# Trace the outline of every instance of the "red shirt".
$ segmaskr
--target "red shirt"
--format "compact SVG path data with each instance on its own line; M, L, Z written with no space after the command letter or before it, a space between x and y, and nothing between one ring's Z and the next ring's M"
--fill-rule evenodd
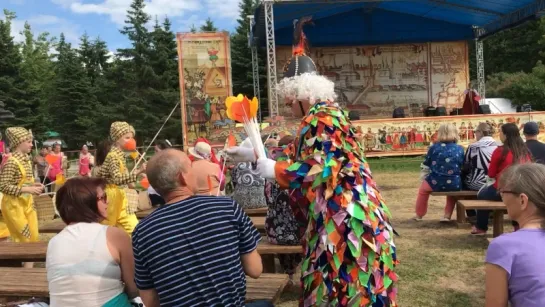
M498 186L498 182L499 176L503 170L507 168L513 164L513 155L511 151L508 152L505 158L501 161L503 149L503 146L498 146L495 150L492 155L488 170L488 177L496 179L494 186L497 190ZM518 162L523 163L531 162L531 158L528 154L525 160Z

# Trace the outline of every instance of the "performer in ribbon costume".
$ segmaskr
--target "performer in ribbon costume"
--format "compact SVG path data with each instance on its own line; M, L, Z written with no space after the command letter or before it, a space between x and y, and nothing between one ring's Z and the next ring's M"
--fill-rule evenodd
M305 39L301 28L308 19L303 19L296 28L293 56L284 69L284 77L278 85L278 92L292 108L292 112L297 116L303 116L294 145L285 150L290 160L277 162L267 158L257 159L257 170L264 178L275 179L282 187L291 189L290 194L294 199L294 214L306 217L307 228L303 241L305 251L302 267L302 279L303 295L301 306L396 306L396 277L395 268L397 262L389 211L371 176L371 172L365 158L362 144L356 139L355 130L344 111L335 102L334 83L316 73L316 67L311 58L305 55ZM241 147L235 147L225 151L236 161L255 161L255 150Z
M129 184L136 183L139 175L145 173L145 163L133 174L130 174L125 162L125 157L124 150L129 151L133 151L137 148L134 138L135 132L134 128L125 122L115 122L111 125L110 132L110 137L113 143L112 147L107 155L103 164L98 172L98 176L106 179L108 184L105 190L108 200L108 219L102 223L111 226L115 226L123 229L130 235L138 223L138 220L135 214L135 208L128 207L128 200L124 188Z
M42 193L43 189L43 185L34 181L32 165L29 155L32 149L33 143L33 137L30 131L21 127L11 127L6 130L6 136L10 145L13 150L13 154L3 167L0 176L0 191L3 195L1 206L2 214L10 234L11 240L15 242L37 242L39 239L37 215L33 202L34 202L32 195L38 195Z

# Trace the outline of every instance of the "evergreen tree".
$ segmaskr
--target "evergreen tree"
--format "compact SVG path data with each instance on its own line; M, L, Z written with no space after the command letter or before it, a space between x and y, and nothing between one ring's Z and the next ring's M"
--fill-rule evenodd
M15 119L7 122L2 121L0 124L4 128L9 125L21 125L31 129L32 121L28 119L33 117L33 111L26 100L27 92L27 85L20 74L21 56L12 36L11 35L11 23L16 17L15 13L4 9L5 20L0 20L0 99L5 105L6 110L11 112L15 115Z
M196 33L197 31L197 29L195 25L193 23L190 28L190 32L192 33Z
M208 17L205 22L205 24L204 24L200 27L200 31L203 32L214 32L218 31L218 30L217 26L216 28L213 21Z
M170 20L166 18L161 26L157 19L152 34L152 40L153 50L150 63L157 78L152 90L151 91L151 102L156 113L158 121L155 125L158 129L166 119L172 109L180 101L178 72L177 51L177 45L175 39L175 34L172 32ZM179 116L172 116L162 131L161 137L167 138L173 140L175 139L181 141L181 122Z
M157 84L157 78L150 63L150 59L152 51L152 36L147 29L146 25L150 20L150 16L144 12L145 4L144 0L133 0L133 1L127 13L127 19L123 28L120 32L128 37L131 43L132 48L118 49L118 54L125 60L117 63L117 69L122 68L122 79L115 80L118 84L117 91L113 95L119 97L121 101L116 106L115 115L119 120L124 119L131 123L137 131L137 140L144 140L153 136L155 132L155 125L158 121L153 105L149 100L150 90L153 84Z
M65 39L64 34L61 34L59 42L56 49L57 53L57 60L55 64L55 79L53 83L53 90L51 100L49 103L49 115L52 119L53 129L59 132L72 148L80 147L88 141L96 141L97 135L97 127L95 119L99 117L102 112L99 108L98 102L95 95L88 77L84 68L81 63L78 53Z
M89 36L85 33L80 39L80 45L77 51L79 55L80 60L92 85L96 83L98 78L100 78L103 74L104 70L108 68L109 62L108 64L109 58L108 51L106 43L99 38L98 38L90 42Z
M30 25L26 22L22 33L25 39L21 44L21 51L22 61L20 67L20 74L26 85L28 101L27 106L29 109L29 113L25 120L29 127L31 127L35 136L39 138L48 130L49 118L47 115L47 103L51 89L51 83L54 77L52 57L49 53L51 48L54 43L54 39L49 37L49 33L45 32L40 34L35 38Z
M240 16L237 21L238 25L234 33L231 37L231 50L233 91L235 95L240 93L250 97L254 97L252 58L251 50L248 45L249 20L246 16L252 15L258 3L253 0L242 0L239 5L240 9ZM266 62L266 57L264 58L262 53L258 53L260 92L260 108L262 118L268 116L267 79L265 66Z

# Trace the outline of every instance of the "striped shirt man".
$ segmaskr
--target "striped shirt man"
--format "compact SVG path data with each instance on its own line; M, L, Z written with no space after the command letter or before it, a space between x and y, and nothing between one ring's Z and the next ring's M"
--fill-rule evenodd
M194 196L176 203L161 206L140 223L133 233L133 248L135 260L135 279L138 288L142 290L156 289L161 306L244 306L246 291L246 282L240 256L254 251L261 237L250 219L235 201L226 197L204 196Z

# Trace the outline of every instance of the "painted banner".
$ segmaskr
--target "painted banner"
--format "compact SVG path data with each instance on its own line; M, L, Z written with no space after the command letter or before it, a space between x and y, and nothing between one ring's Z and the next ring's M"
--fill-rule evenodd
M456 42L371 46L312 48L311 55L320 73L335 82L335 87L338 97L337 102L348 110L357 110L364 118L391 118L394 109L401 106L407 116L416 117L423 116L423 110L430 105L437 106L444 106L448 109L462 106L464 99L463 93L467 88L469 81L469 71L467 41ZM280 79L283 74L283 67L291 57L291 47L278 47L276 51L277 73ZM281 115L289 116L289 109L279 105Z
M438 127L444 123L452 123L458 128L460 140L459 144L465 147L475 141L475 130L479 123L487 122L496 130L493 136L500 144L499 129L503 123L516 123L522 133L523 125L530 120L538 123L541 131L539 137L540 141L545 141L545 112L533 112L531 113L515 113L497 114L454 116L407 118L380 120L368 120L354 121L353 124L358 132L363 136L363 143L367 157L385 156L396 156L426 154L429 145L436 141Z
M220 136L224 134L223 139L227 137L229 129L234 128L235 123L226 117L225 98L232 95L230 40L229 33L225 32L215 32L213 33L177 33L177 39L179 62L179 69L181 96L181 111L184 147L192 146L197 137L211 138L212 134Z

